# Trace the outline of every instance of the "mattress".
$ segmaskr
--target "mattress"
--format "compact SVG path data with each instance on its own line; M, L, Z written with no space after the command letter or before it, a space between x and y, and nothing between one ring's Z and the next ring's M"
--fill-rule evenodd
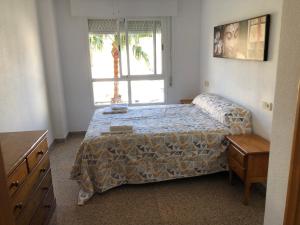
M115 187L125 184L136 184L162 181L166 180L197 176L219 172L227 170L227 161L225 152L226 148L222 143L225 136L232 133L231 127L225 124L220 122L200 107L196 105L161 105L157 106L129 107L127 114L103 114L103 109L96 110L90 123L88 130L77 154L75 162L71 174L71 178L78 181L80 188L78 199L78 204L83 204L96 193L101 193ZM113 135L108 135L111 126L133 126L133 133ZM242 128L238 129L247 132L249 131ZM243 125L244 121L238 121ZM234 127L237 128L236 122Z

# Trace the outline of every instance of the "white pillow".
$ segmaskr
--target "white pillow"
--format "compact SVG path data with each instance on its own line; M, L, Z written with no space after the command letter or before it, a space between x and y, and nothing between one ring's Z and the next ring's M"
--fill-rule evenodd
M204 93L199 95L193 100L193 104L200 108L207 113L213 118L227 126L231 128L232 133L251 133L252 129L251 116L251 112L245 108L222 97L217 95L213 94Z

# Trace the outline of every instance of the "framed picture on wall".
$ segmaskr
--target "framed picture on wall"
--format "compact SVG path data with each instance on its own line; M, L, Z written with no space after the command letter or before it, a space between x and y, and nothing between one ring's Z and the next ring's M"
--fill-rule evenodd
M270 18L270 14L250 19L214 27L214 42L213 55L214 57L247 60L268 61L268 46L269 40Z

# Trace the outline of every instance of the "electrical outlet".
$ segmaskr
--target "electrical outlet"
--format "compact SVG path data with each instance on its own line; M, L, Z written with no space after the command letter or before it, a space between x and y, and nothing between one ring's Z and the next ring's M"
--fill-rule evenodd
M205 80L204 83L204 87L208 88L210 85L209 81Z
M264 101L262 102L263 108L264 109L268 111L272 111L273 109L273 104L270 102L266 102Z

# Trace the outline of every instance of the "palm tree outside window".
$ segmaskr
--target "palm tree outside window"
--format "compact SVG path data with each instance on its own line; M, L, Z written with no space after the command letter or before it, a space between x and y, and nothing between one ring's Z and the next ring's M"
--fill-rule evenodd
M106 105L112 103L146 104L157 103L165 103L165 77L163 73L163 45L162 24L162 20L89 20L89 39L91 63L91 68L93 84L94 101L95 105Z

